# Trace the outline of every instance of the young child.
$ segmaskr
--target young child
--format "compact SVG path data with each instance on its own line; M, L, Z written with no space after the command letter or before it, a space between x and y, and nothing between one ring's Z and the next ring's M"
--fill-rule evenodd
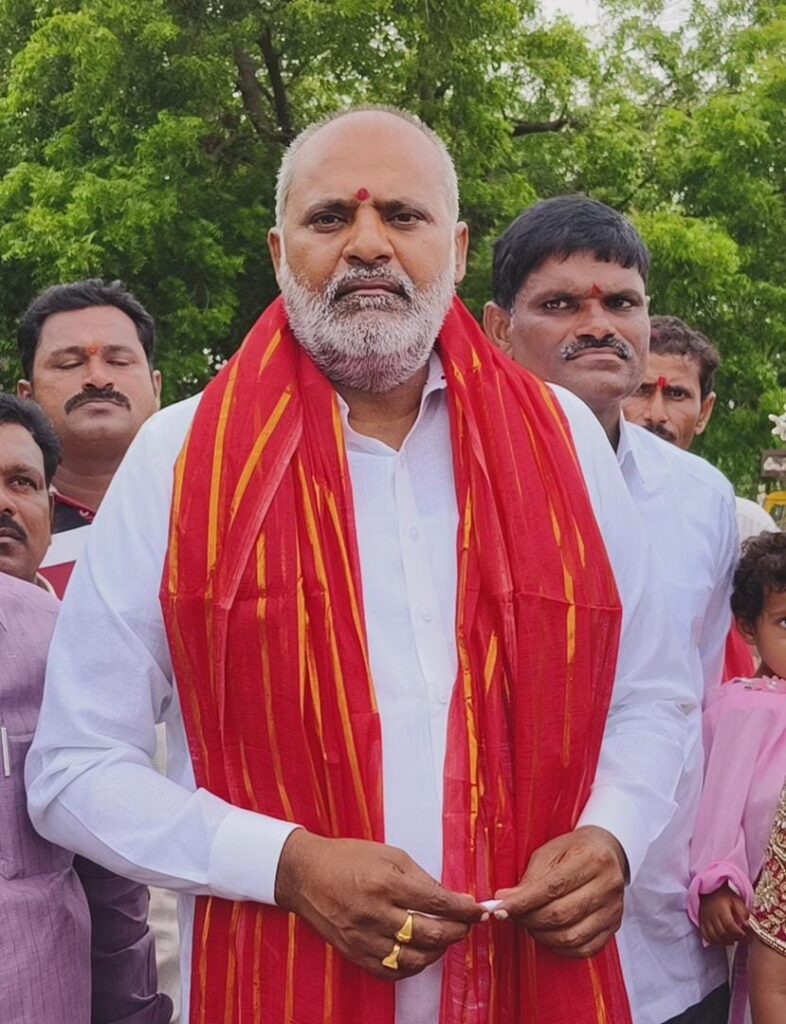
M740 633L758 648L762 661L757 678L738 679L717 690L704 715L705 779L691 851L692 882L688 893L688 913L706 943L729 946L739 942L734 967L730 1024L740 1024L749 1019L747 975L747 936L755 886L763 868L765 851L786 773L786 533L764 533L747 541L734 579L732 607Z

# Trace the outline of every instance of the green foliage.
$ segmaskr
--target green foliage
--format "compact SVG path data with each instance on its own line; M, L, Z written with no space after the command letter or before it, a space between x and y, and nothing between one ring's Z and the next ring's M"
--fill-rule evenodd
M702 449L744 488L755 486L760 448L769 445L767 413L781 407L786 391L783 356L786 327L786 151L786 6L766 0L694 0L689 24L678 32L659 27L663 2L607 0L604 35L584 33L563 19L547 21L533 0L130 0L5 0L0 7L0 384L11 388L18 374L14 341L16 318L35 292L49 283L91 275L124 278L157 317L167 400L190 394L208 380L276 291L264 240L272 219L275 174L284 145L313 118L353 102L394 103L419 113L445 137L457 161L464 210L474 238L470 272L461 292L477 313L487 297L491 242L510 219L539 197L584 190L633 216L653 251L652 310L679 315L708 332L724 352L718 409Z

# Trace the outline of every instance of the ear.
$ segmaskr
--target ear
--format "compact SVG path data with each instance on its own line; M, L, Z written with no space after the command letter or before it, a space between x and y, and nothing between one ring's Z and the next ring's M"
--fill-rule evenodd
M459 222L456 226L454 240L456 259L455 284L458 285L464 278L466 273L469 244L469 229L467 224L463 222Z
M756 646L755 624L747 622L738 616L735 616L735 623L739 632L750 646Z
M512 356L512 348L509 337L510 319L510 314L492 301L488 301L484 307L483 316L483 328L488 338L508 356Z
M162 385L162 378L161 371L157 370L153 370L151 375L155 394L158 406L160 408Z
M18 398L27 399L31 399L33 396L33 387L31 382L24 379L18 381L16 390Z
M704 432L711 417L714 407L716 399L716 393L712 392L702 401L700 415L694 431L696 436L700 435Z
M274 268L276 278L280 285L280 270L283 252L283 244L279 230L276 228L271 228L267 235L268 248Z

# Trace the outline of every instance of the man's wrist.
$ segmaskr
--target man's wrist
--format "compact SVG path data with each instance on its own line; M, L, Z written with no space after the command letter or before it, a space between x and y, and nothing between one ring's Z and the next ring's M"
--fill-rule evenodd
M302 866L304 858L304 847L308 848L309 840L315 838L304 827L297 827L290 833L282 848L277 867L274 892L276 905L284 910L293 911L296 895L300 888L300 879L302 875Z

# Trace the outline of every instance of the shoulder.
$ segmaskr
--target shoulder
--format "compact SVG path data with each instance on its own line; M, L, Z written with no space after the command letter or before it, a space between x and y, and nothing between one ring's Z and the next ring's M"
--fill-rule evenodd
M756 502L740 496L735 496L736 512L739 530L740 539L744 540L764 532L778 532L779 528L770 515Z
M0 572L0 624L9 629L9 620L13 618L15 628L28 622L31 614L35 615L38 622L54 622L59 611L60 603L54 596L35 584L20 580Z
M644 456L649 466L657 466L673 477L675 484L683 491L690 488L710 499L714 499L728 506L730 510L734 509L734 492L731 484L724 474L705 459L659 438L650 432L634 424L628 422L625 427L629 434L630 443L640 456Z
M727 714L742 711L752 714L759 712L774 713L786 722L786 681L774 678L755 678L747 679L737 678L717 688L709 701L705 714L716 721Z
M174 464L182 448L202 397L202 392L187 399L166 407L155 414L143 424L127 453L126 460L132 462L142 461L149 466L163 466L168 472Z

